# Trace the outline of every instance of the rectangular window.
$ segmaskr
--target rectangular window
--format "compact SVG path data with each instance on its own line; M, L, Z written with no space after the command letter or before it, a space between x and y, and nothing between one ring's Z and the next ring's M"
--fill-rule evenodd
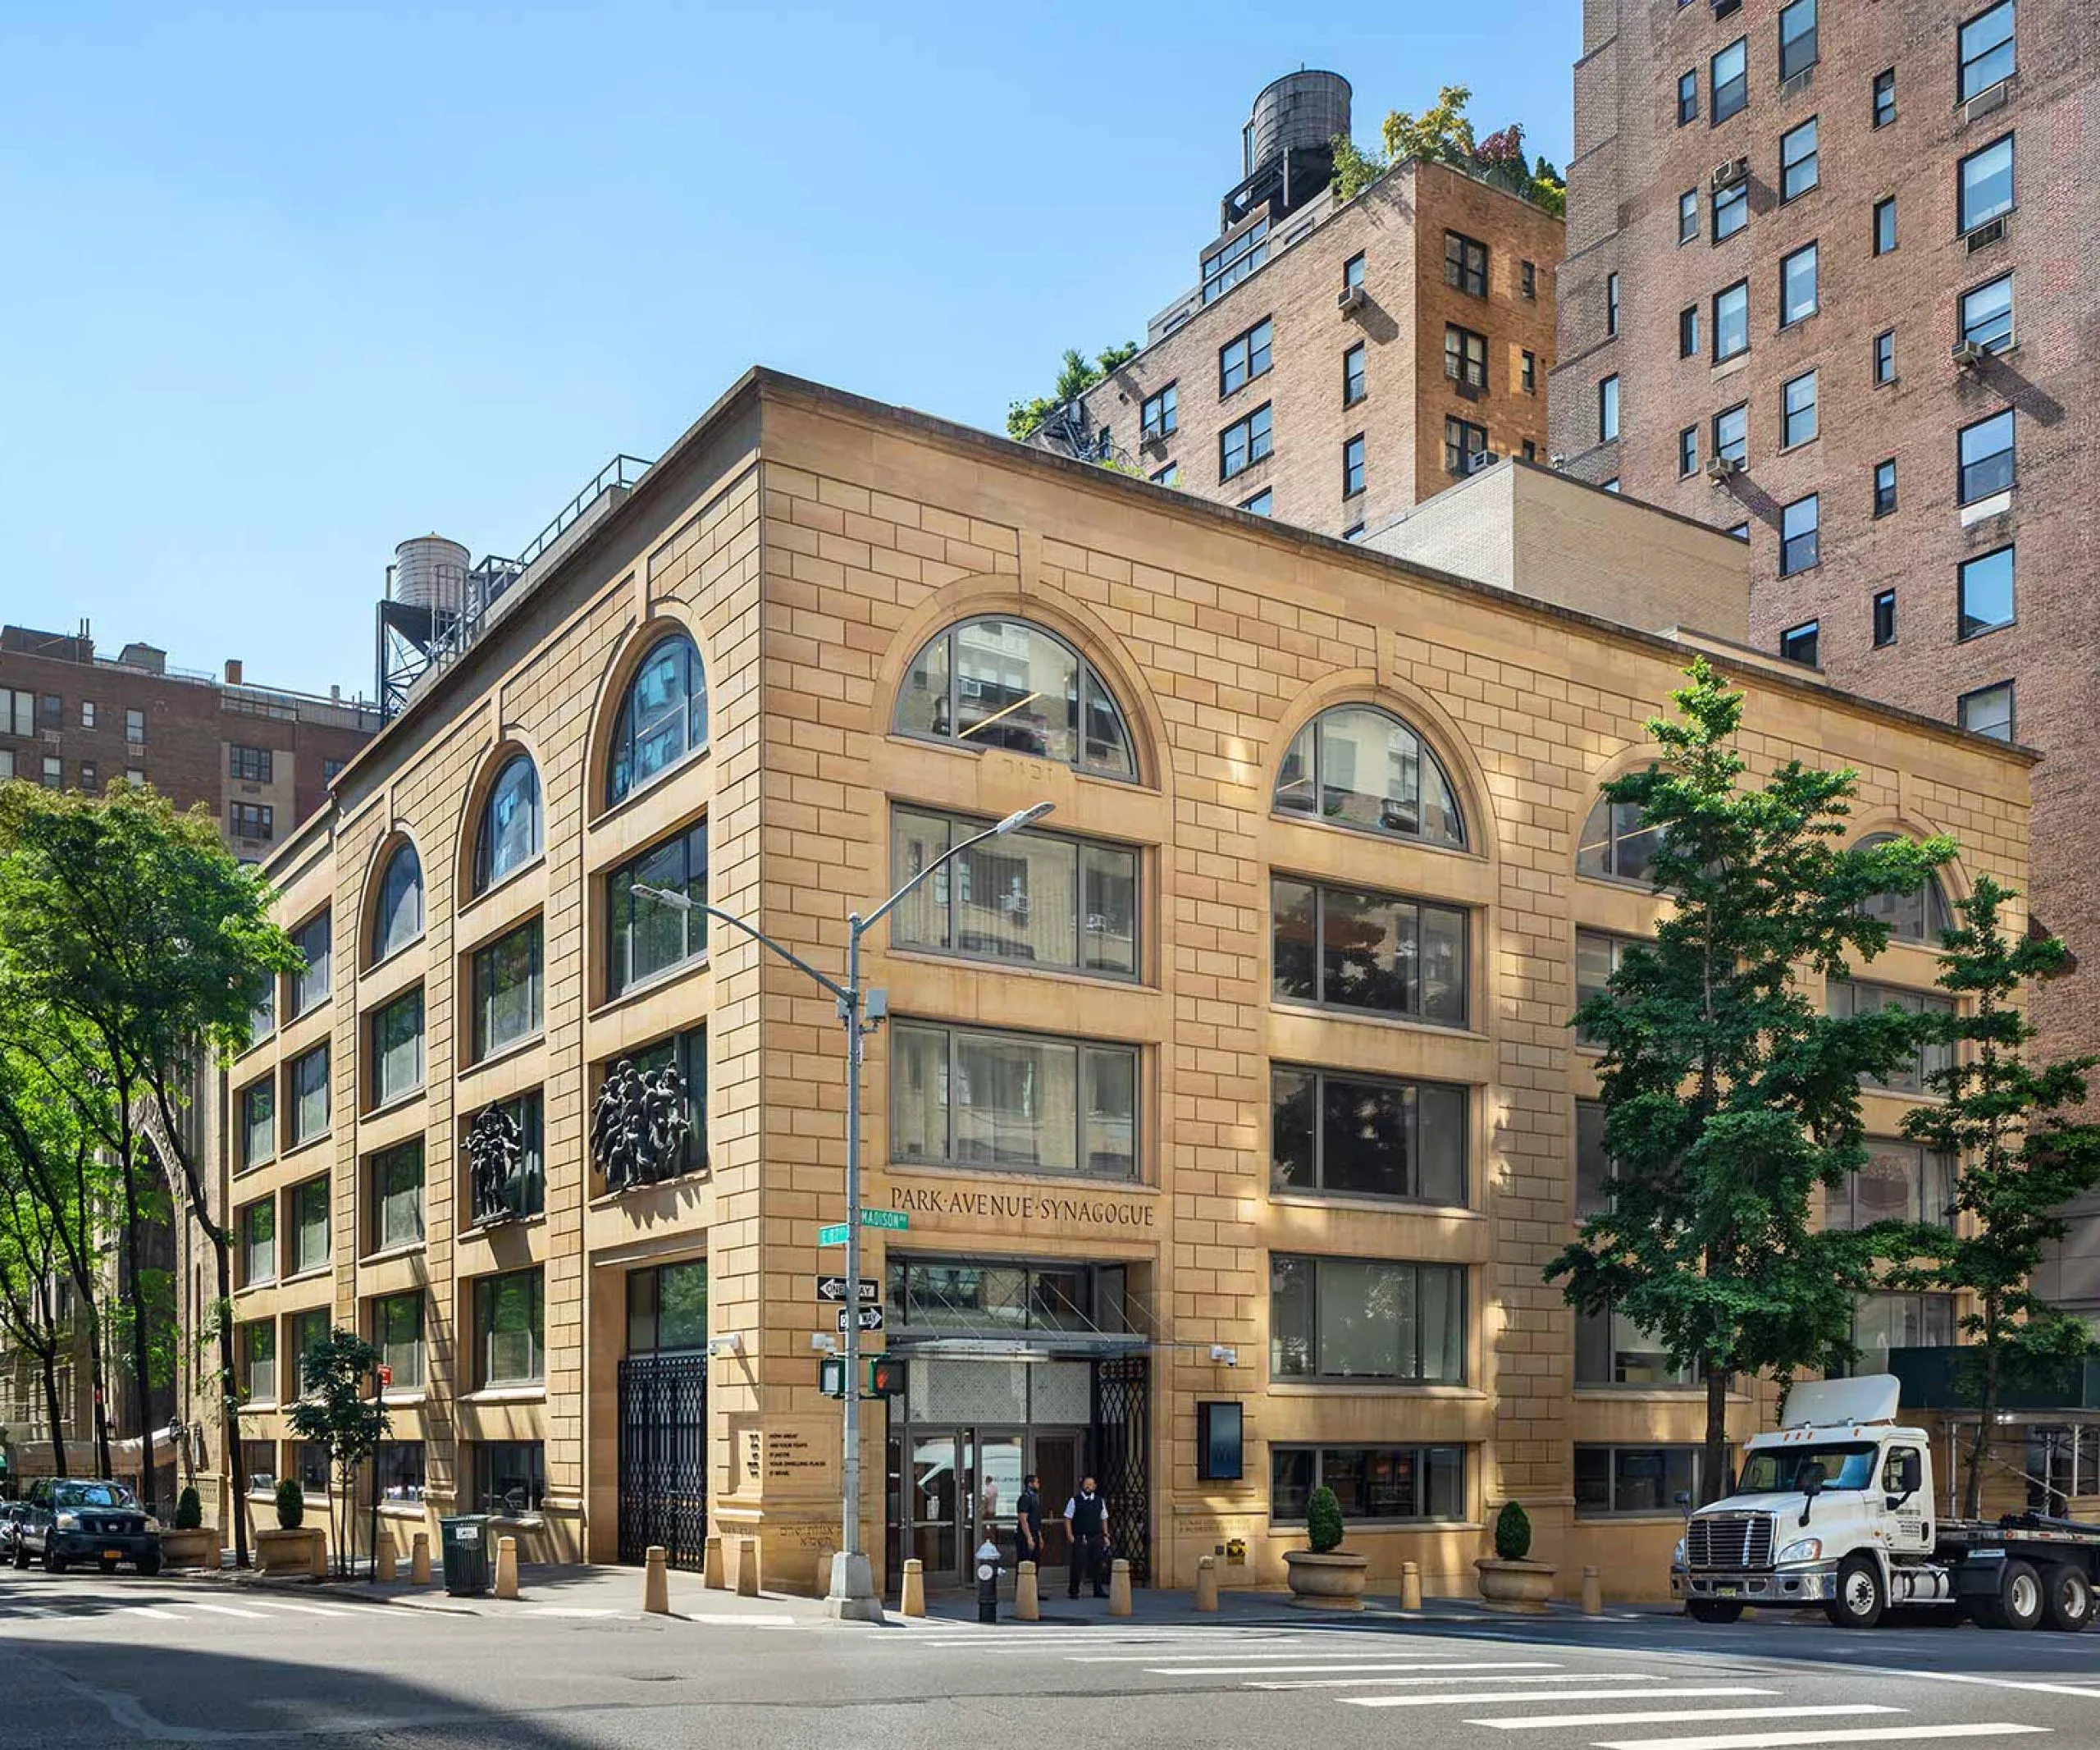
M1094 1331L1119 1334L1128 1331L1126 1268L1123 1266L1018 1265L953 1258L914 1256L907 1262L892 1249L886 1270L889 1306L901 1309L903 1326L910 1329Z
M1781 136L1780 143L1780 190L1783 203L1816 187L1819 180L1817 118L1812 117Z
M325 1043L298 1057L290 1066L290 1146L296 1148L326 1133L330 1124L329 1047Z
M424 1383L424 1295L419 1290L375 1299L372 1304L372 1342L380 1353L381 1363L391 1371L386 1389L397 1391L421 1390Z
M1445 422L1445 464L1447 473L1463 477L1471 473L1478 464L1476 459L1487 452L1488 435L1486 427L1453 416L1447 416Z
M1874 128L1879 129L1893 122L1896 114L1896 71L1892 66L1874 75L1872 89L1872 118Z
M1467 1515L1464 1446L1456 1445L1384 1446L1288 1446L1279 1444L1271 1446L1272 1525L1304 1523L1312 1491L1323 1486L1334 1492L1345 1521L1463 1520Z
M473 1315L478 1387L498 1387L541 1383L545 1378L543 1272L539 1267L477 1279L473 1284Z
M1526 438L1522 441L1521 451L1523 459L1528 462L1535 461L1536 458L1536 447L1534 440Z
M331 1314L327 1308L317 1308L291 1314L289 1319L287 1353L290 1391L294 1399L304 1396L306 1390L304 1373L305 1358L316 1348L326 1344L331 1334Z
M277 1276L277 1252L276 1236L276 1205L274 1197L265 1197L244 1207L240 1220L243 1286L252 1286L274 1282Z
M1445 242L1445 279L1447 285L1473 295L1484 297L1487 295L1488 251L1486 244L1455 231L1446 231Z
M1445 374L1447 378L1473 389L1486 389L1487 382L1487 341L1486 336L1454 325L1447 325L1445 332Z
M1179 476L1179 462L1173 462L1167 464L1150 476L1153 483L1171 487L1178 486Z
M2011 625L2015 619L2014 547L2008 546L1963 562L1959 568L1959 636L1965 638Z
M1786 577L1819 564L1819 496L1812 494L1783 507L1782 513L1782 533L1779 574Z
M250 1404L271 1405L280 1400L276 1363L276 1336L274 1322L265 1319L244 1324L240 1327L240 1355L245 1400Z
M1606 315L1606 332L1608 336L1615 336L1618 334L1621 311L1621 281L1619 273L1614 272L1607 274L1605 286Z
M1520 368L1520 387L1525 394L1535 394L1536 390L1536 360L1535 353L1529 350L1521 351Z
M1697 304L1687 306L1680 311L1678 322L1679 356L1682 358L1696 356L1701 350L1700 310Z
M462 1163L470 1186L471 1222L477 1225L495 1219L529 1218L543 1212L545 1187L543 1095L536 1089L496 1103L517 1126L520 1149L515 1166L504 1174L491 1172L486 1178L474 1172L471 1159Z
M83 761L80 767L80 786L83 792L92 795L97 793L98 781L98 768L94 761Z
M1678 240L1680 244L1696 240L1699 232L1699 204L1696 188L1683 191L1678 199Z
M1893 588L1879 592L1872 600L1872 633L1874 644L1877 648L1892 644L1897 640L1897 596Z
M2016 7L2013 0L2005 0L1979 14L1959 29L1958 39L1959 75L1956 101L1965 103L2011 75L2016 69Z
M84 729L96 728L96 701L84 699L80 701L80 724Z
M1876 464L1874 480L1873 516L1879 518L1893 513L1897 507L1897 465L1894 459L1888 459Z
M293 1187L290 1193L294 1274L322 1268L330 1263L330 1180L324 1175Z
M1444 1026L1464 1026L1468 1015L1468 913L1463 909L1368 891L1279 876L1272 882L1273 995L1278 1000L1404 1017Z
M1080 971L1130 980L1139 976L1139 856L1134 849L1024 829L988 841L947 863L902 902L892 916L892 940L895 944L1008 964ZM984 829L989 822L899 806L892 811L892 880L900 886L958 843Z
M1271 1071L1271 1190L1278 1194L1294 1191L1405 1199L1462 1207L1467 1199L1468 1096L1463 1088L1277 1065Z
M1957 701L1957 724L1963 729L2005 742L2015 739L2015 683L2008 681L1965 694Z
M1536 293L1536 266L1531 260L1522 260L1519 264L1519 294L1526 299L1535 299Z
M1678 472L1680 478L1687 477L1696 473L1699 468L1699 429L1696 425L1680 429L1678 444Z
M1876 202L1873 208L1873 252L1877 257L1893 252L1897 247L1897 200L1895 196L1889 196Z
M1220 436L1220 481L1230 480L1271 454L1272 445L1270 405L1266 404L1226 428Z
M660 1176L668 1177L705 1170L708 1163L708 1135L706 1117L708 1075L705 1027L701 1026L659 1040L651 1045L627 1053L637 1071L646 1076L668 1067L675 1068L685 1090L685 1131L683 1154L674 1158Z
M1364 344L1359 343L1346 350L1344 356L1344 405L1352 405L1363 399L1367 392L1366 370L1367 349Z
M1746 404L1738 404L1716 414L1714 420L1714 454L1716 458L1747 463L1747 411Z
M1359 434L1344 441L1344 445L1342 492L1344 499L1361 494L1366 489L1365 436Z
M1174 434L1178 429L1178 385L1171 383L1143 400L1141 407L1141 442L1158 440Z
M701 957L706 952L708 919L705 912L683 909L635 890L637 885L665 890L705 904L708 899L708 821L704 818L682 833L655 844L610 873L607 881L608 925L607 993L615 997L636 985Z
M1727 188L1715 190L1712 196L1712 241L1717 244L1744 228L1748 220L1747 191L1746 184L1738 183Z
M422 990L419 986L373 1013L371 1018L372 1099L374 1107L383 1107L422 1088L424 1078L424 1021Z
M241 1164L244 1170L272 1160L276 1152L274 1077L266 1077L244 1088L240 1094L241 1117Z
M268 841L274 837L273 809L271 806L232 802L228 805L229 829L232 835L241 838Z
M477 1061L539 1032L542 1026L543 980L541 921L536 917L475 953L472 959L474 1009L472 1051Z
M1600 441L1614 441L1619 435L1620 414L1619 377L1614 374L1605 377L1599 385L1598 399L1598 435Z
M146 774L142 767L126 767L126 780L130 788L135 789L144 788L147 782Z
M1943 1226L1950 1222L1954 1179L1951 1159L1908 1140L1889 1138L1868 1138L1866 1163L1842 1184L1825 1191L1824 1227L1833 1230L1856 1231L1883 1220Z
M1578 1010L1588 1001L1607 992L1609 980L1622 966L1626 949L1633 944L1632 939L1578 928L1576 933L1576 1005ZM1594 1049L1598 1042L1578 1028L1575 1035L1578 1045Z
M1243 500L1239 508L1257 515L1267 516L1272 514L1274 494L1273 488L1266 488Z
M1578 1387L1626 1386L1650 1387L1687 1387L1698 1383L1692 1367L1673 1365L1664 1345L1614 1307L1604 1312L1576 1316L1574 1382Z
M546 1493L544 1442L482 1442L474 1445L474 1510L498 1516L516 1518L539 1512Z
M1819 622L1810 620L1783 631L1779 641L1779 652L1783 658L1812 667L1818 665L1819 641Z
M1811 68L1819 58L1816 0L1797 0L1781 10L1778 21L1779 76L1783 83Z
M331 913L325 911L292 934L292 944L304 957L304 965L291 975L291 1017L294 1020L311 1011L330 995L331 980Z
M1783 257L1781 264L1781 327L1785 327L1815 313L1819 306L1818 245L1812 243Z
M1230 395L1249 382L1266 374L1271 366L1272 320L1266 318L1222 347L1219 354L1220 398Z
M1893 330L1882 331L1875 336L1873 344L1873 379L1877 386L1896 382L1895 337Z
M274 1488L276 1458L274 1442L244 1440L240 1442L240 1462L249 1495L268 1496ZM242 1355L245 1366L245 1332L249 1327L244 1327ZM274 1382L265 1399L274 1398Z
M1714 359L1717 363L1745 353L1749 348L1748 283L1742 280L1713 295Z
M1343 531L1341 538L1346 541L1353 541L1360 540L1365 532L1365 524L1360 521L1352 524Z
M1960 430L1958 439L1958 500L1965 505L2009 490L2015 485L2014 414L2009 408Z
M143 710L136 708L127 708L126 711L126 737L127 742L135 745L143 745L145 739L145 720Z
M22 738L31 738L36 733L34 694L28 690L0 689L0 733L7 733Z
M2015 137L2010 134L1961 160L1958 170L1958 231L1965 234L2015 208Z
M1268 218L1265 213L1242 232L1201 259L1201 303L1208 304L1264 265L1267 256Z
M272 781L273 756L272 749L253 747L236 744L229 744L230 776L235 780L262 784Z
M1812 370L1787 382L1783 386L1782 448L1787 448L1809 441L1818 436L1818 395L1817 373Z
M326 1497L331 1493L331 1461L328 1446L323 1442L305 1440L293 1442L294 1471L305 1496Z
M1943 994L1903 989L1885 985L1842 979L1831 979L1827 983L1827 1012L1833 1017L1846 1017L1874 1014L1892 1008L1907 1013L1952 1014L1956 1008L1952 998ZM1952 1064L1953 1047L1945 1042L1922 1044L1913 1062L1883 1081L1869 1076L1861 1079L1893 1091L1920 1094L1929 1090L1928 1077L1942 1071Z
M1712 56L1710 66L1711 124L1717 126L1745 107L1747 101L1747 73L1746 39L1740 38Z
M1139 1052L1131 1046L901 1021L892 1034L892 1158L900 1162L924 1162L1133 1181L1139 1177Z
M2014 341L2013 300L2014 274L2007 273L1963 294L1960 304L1960 340L1992 353L2010 350Z
M372 1216L371 1244L376 1252L418 1244L425 1238L424 1197L425 1171L424 1143L421 1138L413 1138L372 1155L368 1164Z
M45 756L42 762L42 784L43 787L53 789L62 788L63 784L62 761L59 756Z
M1682 126L1696 119L1699 112L1699 82L1696 69L1688 70L1681 75L1678 83L1676 112L1678 126Z
M390 1441L379 1444L374 1458L377 1480L382 1501L395 1505L413 1505L423 1501L426 1486L425 1442L418 1441Z
M1573 1449L1574 1510L1578 1519L1617 1516L1680 1516L1686 1501L1696 1501L1701 1448L1690 1445L1635 1446L1577 1443Z
M704 1260L632 1270L627 1276L627 1354L699 1353L705 1349L708 1332L708 1274Z
M1414 1384L1463 1384L1466 1377L1466 1271L1462 1265L1335 1257L1296 1256L1277 1253L1271 1257L1271 1361L1272 1378L1385 1381Z
M1889 1372L1889 1351L1892 1347L1952 1346L1956 1341L1955 1298L1952 1294L1885 1292L1860 1296L1856 1302L1851 1342L1862 1354L1853 1367L1859 1374Z
M1344 270L1344 289L1354 290L1361 288L1365 284L1366 266L1366 256L1361 251L1345 262Z

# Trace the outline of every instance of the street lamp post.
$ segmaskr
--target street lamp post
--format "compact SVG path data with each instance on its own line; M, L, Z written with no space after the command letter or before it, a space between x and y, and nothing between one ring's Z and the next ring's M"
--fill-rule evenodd
M846 979L842 984L733 913L674 890L635 883L632 892L680 910L701 912L739 930L796 967L833 996L846 1034L847 1062L846 1166L846 1277L841 1548L833 1560L827 1605L833 1616L880 1620L881 1609L861 1537L860 1305L861 1160L861 1090L865 1034L884 1017L879 1009L870 1017L860 978L862 937L939 869L975 845L1028 826L1052 811L1052 803L1042 802L1010 815L931 861L866 916L850 914Z

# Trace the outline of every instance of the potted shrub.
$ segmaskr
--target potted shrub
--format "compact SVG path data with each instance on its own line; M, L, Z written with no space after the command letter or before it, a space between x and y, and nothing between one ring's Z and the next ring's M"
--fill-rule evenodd
M258 1565L264 1574L313 1572L317 1565L313 1549L320 1533L304 1528L304 1496L299 1478L288 1477L276 1482L274 1497L277 1527L258 1528L256 1534Z
M1540 1611L1554 1591L1556 1570L1551 1565L1529 1560L1532 1535L1530 1519L1520 1504L1513 1500L1504 1504L1497 1517L1495 1528L1495 1556L1479 1558L1475 1562L1482 1599L1501 1608L1526 1611Z
M1289 1583L1294 1603L1312 1608L1360 1611L1367 1572L1367 1556L1340 1549L1345 1528L1337 1498L1331 1489L1322 1484L1312 1492L1308 1502L1308 1548L1285 1552Z
M180 1568L217 1566L221 1548L217 1531L203 1528L200 1497L194 1486L185 1486L180 1492L171 1528L162 1529L161 1542L163 1560L168 1566Z

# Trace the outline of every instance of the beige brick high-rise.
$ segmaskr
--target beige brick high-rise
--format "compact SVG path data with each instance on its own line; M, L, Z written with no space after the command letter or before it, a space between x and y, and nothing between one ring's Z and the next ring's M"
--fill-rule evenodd
M838 968L846 921L910 874L930 816L984 822L1048 800L1039 836L974 858L872 948L889 1019L870 1042L866 1203L910 1222L869 1236L891 1355L910 1358L910 1395L870 1413L863 1524L881 1570L915 1552L948 1581L1033 1461L1053 1496L1081 1464L1110 1481L1116 1546L1153 1584L1189 1585L1197 1555L1223 1550L1228 1582L1277 1583L1315 1471L1348 1489L1376 1587L1413 1559L1437 1590L1465 1589L1497 1503L1522 1499L1567 1579L1596 1560L1617 1593L1659 1593L1678 1517L1648 1470L1699 1437L1700 1397L1645 1376L1577 1390L1575 1325L1539 1272L1573 1230L1577 1101L1592 1073L1569 1038L1577 927L1641 934L1656 904L1641 887L1577 877L1577 845L1600 779L1634 760L1691 647L791 378L756 372L725 396L349 766L324 814L272 863L287 923L333 915L334 989L240 1059L235 1094L275 1081L276 1122L229 1190L236 1209L271 1201L288 1234L295 1184L326 1186L326 1261L236 1295L235 1319L273 1336L281 1375L300 1312L372 1326L374 1297L404 1294L395 1381L397 1533L484 1497L521 1524L527 1555L614 1559L671 1484L677 1434L703 1433L710 1529L759 1538L768 1583L807 1588L837 1534L838 1409L817 1391L821 1225L842 1219L842 1049L829 998L719 925L702 954L651 948L649 976L616 990L641 951L618 924L617 868L705 825L710 897L827 971ZM1745 654L1751 761L1851 761L1863 774L1859 829L1955 830L1965 848L1954 880L2025 878L2026 756L1845 695ZM612 1188L588 1154L591 1107L616 1058L703 1026L705 1136L663 1181ZM1414 1142L1369 1151L1380 1186L1335 1193L1271 1172L1279 1065L1388 1093ZM619 720L638 667L688 637L705 674L705 739L646 784L624 788ZM461 1140L477 1112L536 1090L545 1119L543 1210L478 1227ZM1428 757L1354 780L1331 752L1312 815L1285 756L1301 730L1356 706L1411 725ZM1617 1517L1574 1510L1576 1452L1636 1448ZM421 1076L372 1062L374 1016L422 989ZM1202 1405L1244 1414L1244 1476L1198 1478ZM489 797L520 753L537 770L537 840L508 811L483 862ZM539 1018L486 948L536 918L542 943ZM404 844L420 857L422 906L411 918L377 893ZM244 1419L259 1460L295 1463L281 1411L261 1402ZM1324 885L1331 956L1320 957L1283 880ZM325 1042L331 1103L299 1104L291 1064ZM373 1174L373 1157L419 1138L422 1189ZM646 1391L705 1372L704 1425ZM1903 946L1877 976L1925 986L1930 954ZM1890 1135L1902 1102L1876 1095L1869 1124ZM1061 677L1093 701L1075 738ZM1359 829L1320 816L1354 799L1371 806Z

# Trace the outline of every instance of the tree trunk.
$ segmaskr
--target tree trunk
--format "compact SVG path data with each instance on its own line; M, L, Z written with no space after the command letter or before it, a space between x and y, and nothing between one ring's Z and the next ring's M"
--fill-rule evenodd
M148 1301L143 1273L139 1211L130 1126L127 1122L119 1176L123 1193L126 1265L130 1278L131 1368L133 1373L133 1404L140 1442L139 1497L150 1513L155 1508L155 1473L150 1368L150 1334L148 1324Z
M1710 1355L1704 1363L1706 1401L1706 1427L1699 1489L1700 1506L1710 1505L1728 1493L1727 1410L1728 1374L1725 1369L1718 1368Z
M114 1478L114 1465L109 1435L104 1348L102 1339L102 1323L98 1310L90 1310L86 1314L89 1341L94 1423L94 1438L98 1466L97 1475ZM95 1304L90 1296L84 1304L92 1309Z
M41 1353L41 1365L46 1406L50 1424L54 1475L62 1477L70 1474L62 1431L62 1413L57 1386L56 1345Z
M1972 1519L1980 1518L1983 1482L2000 1389L2001 1334L1996 1296L1986 1295L1984 1310L1985 1341L1982 1346L1983 1378L1977 1428L1967 1455L1964 1487L1964 1516Z
M249 1566L247 1524L249 1479L240 1432L236 1356L234 1324L231 1316L231 1246L223 1231L211 1224L205 1230L214 1247L217 1305L216 1318L219 1353L223 1446L226 1466L234 1498L230 1504L236 1568L244 1570Z

